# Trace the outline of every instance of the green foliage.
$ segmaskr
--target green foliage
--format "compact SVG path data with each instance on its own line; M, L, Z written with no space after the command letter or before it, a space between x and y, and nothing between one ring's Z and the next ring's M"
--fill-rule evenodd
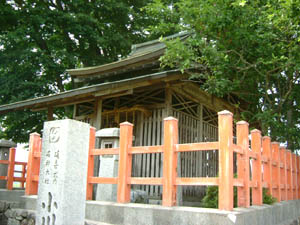
M206 194L202 200L202 206L206 208L218 208L218 186L208 186L206 189Z
M268 189L264 188L263 189L263 203L266 204L272 204L276 202L276 198L272 197L268 192Z
M218 186L208 186L206 190L206 194L202 200L202 207L209 208L218 208ZM276 198L272 197L269 193L268 195L268 190L265 188L263 188L263 204L272 204L276 202ZM234 187L234 207L237 207L237 189L238 188ZM251 199L251 195L250 193L250 197Z
M128 54L132 44L146 41L149 35L144 27L154 24L154 19L140 10L150 1L142 0L138 1L116 0L103 0L87 1L81 0L71 1L67 0L43 1L27 0L23 1L0 1L0 105L61 92L73 88L70 76L66 73L66 69L98 65L114 61ZM11 138L17 142L28 141L28 133L33 131L40 132L42 123L45 119L45 113L24 112L12 113L0 117L0 125L3 129L0 133L0 138ZM56 117L66 116L67 112L55 111Z
M196 67L199 72L190 74L193 81L198 81L206 91L221 97L230 96L239 97L240 102L232 102L241 108L243 119L253 122L259 122L259 127L265 135L271 135L273 140L287 142L290 149L295 150L300 148L300 110L299 106L300 100L299 90L300 75L299 71L300 67L300 17L296 16L300 11L300 1L261 1L255 0L251 1L237 0L179 0L174 2L171 8L167 11L168 4L161 0L157 0L146 7L148 11L154 10L161 13L159 25L149 27L153 32L174 30L174 26L170 24L169 18L181 18L176 25L176 30L191 31L190 37L183 43L179 40L163 40L167 45L167 52L161 59L161 67L178 67L183 71Z

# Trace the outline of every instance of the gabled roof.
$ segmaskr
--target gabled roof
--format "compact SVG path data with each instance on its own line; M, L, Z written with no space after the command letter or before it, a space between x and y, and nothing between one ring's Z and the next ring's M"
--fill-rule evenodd
M156 64L160 63L158 61L159 57L163 55L166 47L164 43L159 40L153 40L145 43L137 44L132 46L132 50L128 57L121 59L118 61L98 66L81 68L76 69L72 69L66 70L70 75L78 79L95 77L100 78L116 75L122 73L129 72L127 71L135 70L140 67L146 67L150 65ZM176 38L185 39L191 34L187 32L183 32L181 33L166 37L166 39L172 39Z

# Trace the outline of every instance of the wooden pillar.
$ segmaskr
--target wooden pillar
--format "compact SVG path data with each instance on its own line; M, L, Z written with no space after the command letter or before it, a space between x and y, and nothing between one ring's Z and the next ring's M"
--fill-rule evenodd
M268 189L268 193L273 196L272 192L272 188L273 184L272 183L272 165L271 142L271 138L267 136L264 136L262 140L262 148L263 146L262 154L267 160L268 161L263 164L263 179L266 183L267 181Z
M71 118L75 119L77 115L77 104L74 104L73 107L73 117Z
M162 206L172 206L176 205L176 187L175 183L177 175L177 153L175 152L176 148L175 144L178 144L178 120L172 117L164 118L164 145L163 150L164 148L163 165L163 193Z
M118 179L118 184L117 201L120 203L129 203L130 201L130 194L131 186L128 182L129 178L131 177L132 155L133 154L129 154L129 150L132 146L133 125L131 123L125 122L120 124L120 147L119 158Z
M172 116L172 89L168 87L166 87L165 92L165 96L166 112L166 116Z
M203 142L203 104L200 103L198 107L197 108L198 115L199 121L197 122L198 124L198 142ZM204 158L204 154L206 153L201 151L196 153L198 157L197 158L197 162L199 166L197 166L198 174L200 177L204 176L203 172ZM201 190L200 187L199 190Z
M259 130L256 129L251 131L251 148L254 153L256 153L256 160L253 160L252 180L258 185L254 188L252 188L252 204L255 205L262 205L263 203L262 184L262 175L261 164L262 166L261 157L261 150L262 146L261 133Z
M7 182L7 188L8 190L12 190L13 188L14 175L15 165L15 159L16 149L14 148L10 148L9 155L8 165Z
M203 140L203 104L200 103L200 104L197 109L199 118L199 132L198 130L199 134L198 134L199 136L199 140L197 141L202 142Z
M89 183L89 179L94 176L94 156L91 154L93 149L95 148L95 132L96 132L95 128L91 127L90 129L89 146L88 166L87 173L87 188L86 199L88 200L92 200L93 194L93 184L91 183Z
M52 121L53 119L53 108L51 105L49 108L48 106L47 117L47 121Z
M219 209L224 210L233 210L233 151L232 147L233 143L233 114L230 112L225 110L218 113L219 135L219 191L218 195L219 203Z
M278 203L279 202L281 201L281 192L280 179L281 181L280 174L280 158L279 147L279 143L277 142L273 142L271 143L272 151L272 161L276 163L272 169L272 176L273 184L277 185L275 189L273 189L273 197L275 197Z
M94 118L95 120L93 125L96 129L97 130L101 129L102 117L102 100L101 98L99 99L100 98L96 99L95 106L95 118Z
M114 106L114 110L117 110L119 107L120 102L120 98L119 97L115 99ZM114 119L116 124L120 124L120 114L118 111L117 114L116 112L114 116L115 118Z
M237 123L237 145L241 146L243 150L244 154L242 155L238 154L237 156L238 172L238 177L239 179L243 179L244 183L244 187L238 187L238 207L250 207L250 190L249 186L250 174L249 169L250 171L249 164L249 140L248 136L249 132L249 125L246 121L241 121Z

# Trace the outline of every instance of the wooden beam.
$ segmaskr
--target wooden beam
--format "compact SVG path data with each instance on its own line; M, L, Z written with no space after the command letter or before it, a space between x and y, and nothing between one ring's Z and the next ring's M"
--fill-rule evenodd
M52 121L53 119L53 107L48 107L47 117L47 121Z
M164 90L165 89L160 90L160 89L157 90L152 88L152 89L145 90L142 92L138 94L137 93L129 99L128 100L128 101L122 103L120 106L121 107L125 105L129 105L133 103L138 104L140 104L138 103L144 100L148 100L151 96L153 99L153 96L158 94ZM155 98L156 100L158 99L156 98Z
M51 107L57 108L61 107L65 107L66 106L78 104L82 103L95 101L95 98L87 97L89 98L84 98L77 101L70 101L63 103L62 103L55 105L51 105ZM43 110L47 110L49 108L45 106L41 107L32 108L31 111L35 112ZM48 103L43 104L45 105Z
M225 109L230 110L228 111L235 112L235 108L234 106L222 99L214 96L208 93L201 89L198 85L191 82L186 82L181 85L182 86L174 87L175 91L187 98L191 99L192 100L203 104L208 108L214 111L221 111Z
M77 104L74 104L73 107L73 115L72 117L74 120L77 114Z
M172 89L168 87L165 90L165 98L166 110L167 116L171 116L172 112Z
M103 111L102 115L113 114L124 112L139 111L143 112L146 116L150 116L151 115L151 111L144 107L139 105L134 106L129 108L126 107L112 110Z
M116 92L112 89L107 90L101 91L100 91L94 94L95 97L103 96L103 98L109 98L118 97L126 95L130 95L133 94L133 89L126 90L118 92Z
M174 92L174 97L180 102L183 107L183 109L184 109L189 112L189 114L196 116L197 114L191 107L193 106L188 106L190 105L186 104L186 100L181 96L177 93L176 95ZM178 109L176 110L182 110L180 109L176 108Z
M96 100L95 109L95 115L94 126L96 129L97 130L101 129L102 113L102 100L103 99L99 98Z

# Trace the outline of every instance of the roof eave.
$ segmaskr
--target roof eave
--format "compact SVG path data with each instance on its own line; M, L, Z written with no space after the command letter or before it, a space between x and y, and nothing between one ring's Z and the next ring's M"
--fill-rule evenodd
M117 81L104 83L76 89L48 96L41 97L27 100L13 103L0 106L0 115L9 112L24 109L38 109L50 107L55 107L63 105L64 102L70 100L70 104L82 100L88 101L89 98L93 99L96 97L100 97L106 93L105 90L110 90L107 93L110 93L118 87L127 87L122 91L130 89L133 83L142 84L139 86L144 86L148 85L153 81L162 79L167 81L177 79L175 75L179 75L180 71L176 70L166 71L152 74L134 78Z
M78 77L84 77L104 74L120 68L123 67L130 66L134 67L134 65L144 61L147 60L152 60L150 59L157 60L164 53L165 49L166 48L163 48L146 54L138 55L140 56L126 58L122 60L99 66L93 67L74 69L70 69L66 70L71 76Z

